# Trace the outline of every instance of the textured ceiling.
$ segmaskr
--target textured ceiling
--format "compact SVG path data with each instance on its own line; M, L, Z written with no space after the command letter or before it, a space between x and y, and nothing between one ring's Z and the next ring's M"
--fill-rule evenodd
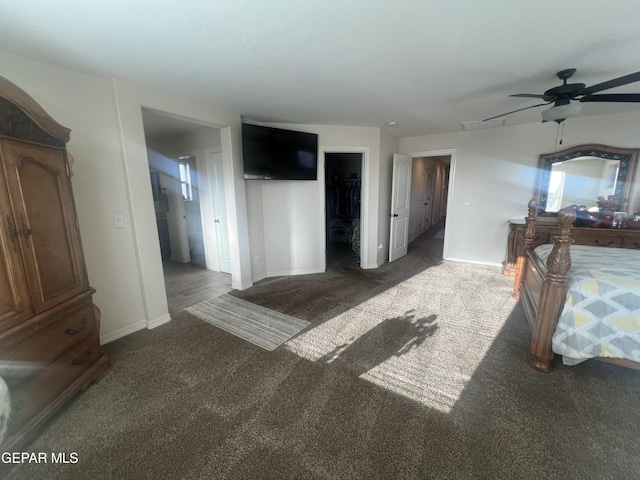
M514 93L539 93L560 83L554 74L559 70L572 67L579 69L572 81L593 84L640 70L640 36L637 25L640 14L639 0L598 0L441 0L263 0L158 0L152 1L100 0L0 0L0 49L100 76L120 78L167 92L216 104L256 121L291 123L353 125L383 127L401 137L460 131L460 123L481 119L540 102L507 96ZM640 110L640 104L583 104L583 115ZM540 121L540 108L508 116L507 125ZM640 92L640 83L608 91L612 92ZM395 128L384 126L390 119L399 123Z

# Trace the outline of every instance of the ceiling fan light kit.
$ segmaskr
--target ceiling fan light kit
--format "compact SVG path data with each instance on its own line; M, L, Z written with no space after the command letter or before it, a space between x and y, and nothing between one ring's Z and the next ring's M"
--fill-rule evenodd
M575 67L559 71L556 76L563 81L562 85L547 90L542 94L526 94L528 93L510 95L510 97L516 97L542 99L544 103L529 106L498 115L483 121L487 121L532 108L553 104L554 106L542 112L543 122L553 121L560 123L566 119L578 115L581 109L579 105L570 103L573 99L578 102L589 102L640 103L640 93L596 94L599 92L640 81L640 71L588 87L583 83L566 83L576 71Z
M580 105L574 104L566 104L552 107L546 110L542 111L542 117L544 121L549 122L553 121L560 122L568 118L576 116L580 113L581 109Z

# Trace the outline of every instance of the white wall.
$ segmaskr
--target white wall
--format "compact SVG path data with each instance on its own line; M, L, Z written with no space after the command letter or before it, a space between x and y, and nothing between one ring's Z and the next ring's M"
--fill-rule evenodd
M250 286L249 242L246 221L246 204L240 152L240 117L236 114L213 108L207 105L164 94L118 80L114 82L114 91L118 109L123 145L124 164L128 182L130 201L133 211L134 236L138 253L140 273L144 287L143 294L148 318L153 324L159 317L163 308L161 297L165 296L161 265L158 261L157 231L151 223L152 215L150 197L150 188L144 132L141 111L143 107L169 113L176 117L220 128L221 143L224 163L227 206L229 221L232 272L232 288L243 289Z
M362 267L374 268L382 263L388 251L389 221L388 212L390 202L391 156L399 147L399 140L377 128L311 125L267 124L274 127L314 133L319 135L319 179L315 181L246 181L248 219L251 242L253 281L269 276L321 272L325 269L324 180L324 151L363 151L365 155L365 168L363 174L363 226L367 230L368 242L363 247ZM378 244L383 244L384 250L378 251Z
M146 326L153 326L168 320L166 300L151 190L141 110L143 106L182 118L219 128L224 166L232 261L232 287L241 289L250 286L253 279L279 272L321 271L324 263L324 182L245 182L242 177L240 115L119 81L88 75L0 51L1 74L31 95L54 119L72 130L68 148L75 158L73 183L90 282L97 290L95 301L102 311L102 338L109 341ZM318 133L321 148L349 147L365 151L368 163L365 200L370 213L364 227L369 234L363 266L374 267L384 261L388 252L391 158L396 149L405 154L454 149L456 162L447 221L448 258L499 265L505 257L508 218L523 217L532 192L538 155L553 151L556 134L555 123L497 128L490 130L398 139L378 128L298 125L281 127ZM599 143L622 147L639 147L640 113L571 119L566 122L563 148L586 143ZM113 214L125 215L125 228L115 228ZM640 195L636 193L629 211L640 211ZM464 206L464 198L471 198L471 206Z
M103 338L108 337L114 332L129 332L144 326L145 316L131 227L131 220L122 166L120 142L117 129L117 120L110 80L91 76L5 53L0 51L1 74L27 92L58 122L72 130L68 150L75 159L72 182L90 284L97 290L93 300L102 312L101 333ZM126 228L115 228L113 214L124 214Z
M127 83L84 74L0 51L1 75L18 85L30 95L58 122L71 129L71 140L67 147L75 159L73 185L90 284L98 290L93 299L102 312L101 339L109 341L144 327L152 327L169 319L150 183L141 109L147 107L200 123L221 128L221 144L225 166L225 182L231 187L226 191L232 252L232 283L234 288L245 288L251 285L249 243L246 219L246 204L240 152L240 115L207 105L179 98ZM115 228L113 214L124 214L126 228Z
M533 194L539 155L555 151L556 123L536 124L510 126L485 130L439 135L404 138L400 140L400 153L409 154L427 151L456 149L456 162L447 215L448 259L499 265L505 258L507 235L507 221L511 218L523 218L526 214L526 206ZM640 112L614 115L585 117L566 120L563 144L558 150L582 144L593 143L629 148L640 147ZM640 197L637 186L631 209L640 207ZM471 199L471 206L464 206L464 199Z

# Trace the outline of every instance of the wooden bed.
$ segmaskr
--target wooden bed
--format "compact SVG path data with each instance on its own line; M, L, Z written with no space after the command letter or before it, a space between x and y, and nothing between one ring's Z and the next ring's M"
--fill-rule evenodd
M521 300L533 333L530 349L529 365L536 370L549 373L554 356L552 341L567 296L567 278L572 262L570 248L574 241L571 235L572 226L576 218L576 211L571 206L558 211L558 234L552 238L553 247L544 263L534 251L536 218L539 207L533 199L528 206L528 214L525 220L525 236L518 246L513 297ZM630 360L596 357L601 360L631 368L640 369L640 364Z

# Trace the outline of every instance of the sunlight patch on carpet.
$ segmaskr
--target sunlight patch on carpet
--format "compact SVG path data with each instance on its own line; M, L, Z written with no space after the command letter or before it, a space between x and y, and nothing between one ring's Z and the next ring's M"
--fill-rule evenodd
M225 294L213 299L202 302L185 309L185 311L206 322L214 325L228 332L267 350L272 351L308 326L310 322L263 307L237 298L230 295Z
M511 313L515 303L510 297L511 282L497 272L495 268L450 262L442 266L433 267L345 311L337 310L335 316L292 339L285 348L309 360L326 363L340 362L361 378L447 414L455 404L475 371L480 364ZM468 289L451 289L451 275L472 280L473 286L467 281ZM486 296L486 288L497 288L496 295Z

